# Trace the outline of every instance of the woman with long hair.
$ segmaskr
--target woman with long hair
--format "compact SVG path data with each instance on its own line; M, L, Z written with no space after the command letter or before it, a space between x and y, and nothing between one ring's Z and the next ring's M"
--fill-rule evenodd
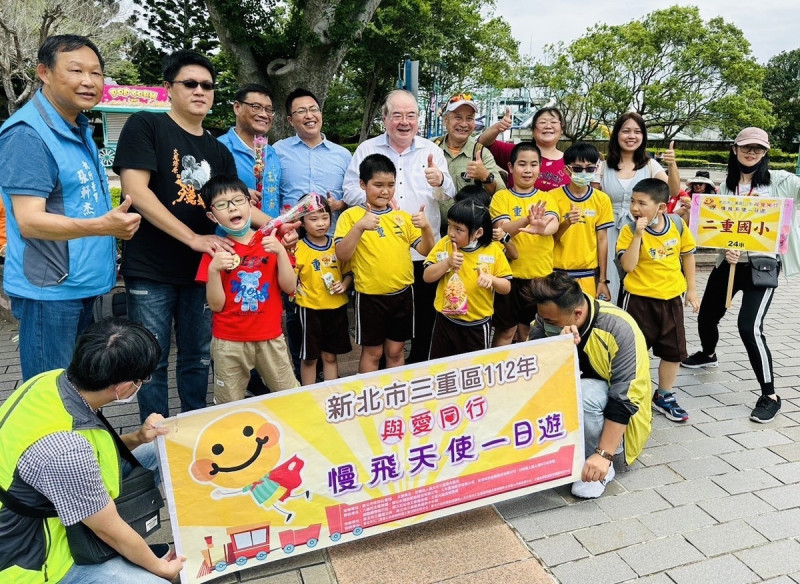
M777 255L729 250L720 252L715 267L710 274L701 303L698 319L698 328L702 349L684 360L682 366L692 368L717 367L716 347L719 339L719 323L726 312L725 304L730 270L735 270L733 294L742 291L742 300L737 322L739 334L747 351L749 360L760 386L761 394L750 416L751 420L761 423L771 422L781 409L781 399L775 394L772 359L763 330L763 323L778 283L777 274L783 269L788 276L800 273L800 234L793 220L792 229L788 235L788 251L780 259ZM757 196L794 199L796 208L800 198L800 178L788 172L769 170L769 137L761 128L749 127L741 131L736 138L730 152L726 179L720 188L720 195ZM761 282L756 273L765 270L773 272L772 282Z
M675 160L674 151L671 147L664 152L663 157L669 168L669 176L658 162L647 154L647 131L643 117L635 112L629 112L622 115L616 122L610 137L608 151L605 162L599 166L595 187L608 194L611 200L614 213L615 225L607 230L608 236L608 265L612 267L619 232L624 225L633 220L629 208L633 187L640 181L647 178L661 179L669 185L671 195L676 195L680 190L680 176ZM617 269L608 269L607 282L611 295L610 301L617 301L620 290L620 278Z

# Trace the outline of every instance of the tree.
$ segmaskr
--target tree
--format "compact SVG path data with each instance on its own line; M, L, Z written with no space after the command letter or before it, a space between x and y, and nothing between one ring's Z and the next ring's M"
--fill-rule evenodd
M568 113L568 136L575 139L591 134L601 124L611 125L619 115L630 110L640 112L649 127L663 129L667 141L686 127L717 127L726 133L736 123L744 119L758 119L766 127L775 122L770 115L770 105L761 94L762 69L752 56L749 42L740 29L718 17L704 23L697 7L674 7L655 11L638 20L616 26L600 24L568 46L560 45L548 47L549 62L538 64L542 88L554 96Z
M787 52L783 52L771 58L766 67L763 88L764 95L772 104L775 117L777 122L772 132L773 139L784 151L796 150L795 144L800 136L800 48Z
M363 141L368 135L385 95L395 86L399 62L406 56L420 62L419 83L420 88L431 88L434 66L446 62L446 68L440 68L439 84L448 89L469 90L482 86L508 86L513 84L519 59L517 42L513 39L508 23L501 18L493 17L494 0L478 0L469 4L458 0L383 0L374 17L365 29L361 41L355 44L347 54L343 67L355 92L352 100L358 102L363 113L359 140Z
M217 36L209 19L208 11L203 0L138 0L137 4L141 7L141 12L147 23L147 28L143 31L147 37L156 42L164 54L183 49L190 49L205 53L213 52L219 45Z
M221 45L236 64L236 78L238 83L259 82L270 86L275 95L275 105L280 108L287 94L297 86L303 86L315 93L324 104L331 81L335 76L347 51L360 36L379 4L381 0L308 0L280 3L274 0L206 0L210 18L219 37ZM272 132L279 137L288 135L290 129L285 115L276 115Z
M111 48L120 38L130 34L130 29L124 21L118 20L120 6L118 0L27 0L23 2L16 0L0 0L0 79L6 99L9 116L32 96L38 84L35 72L38 48L46 37L63 32L91 37L106 59L106 71L120 65L120 60Z

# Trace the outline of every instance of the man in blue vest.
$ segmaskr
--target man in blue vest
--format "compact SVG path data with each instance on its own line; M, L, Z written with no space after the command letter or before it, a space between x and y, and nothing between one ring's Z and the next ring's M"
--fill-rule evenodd
M121 483L133 467L121 458L115 442L121 441L147 469L155 470L157 464L153 439L168 432L159 414L151 414L139 430L115 438L99 409L114 402L127 404L147 381L159 362L160 345L153 335L142 326L120 319L107 319L90 325L76 342L75 352L67 368L46 372L21 385L0 407L0 490L0 582L80 584L91 582L112 582L118 584L166 584L177 575L186 559L150 545L121 518L113 499L119 495ZM90 551L84 545L75 550L68 541L67 532L85 527L120 555L98 563L75 564L73 555Z
M130 239L139 227L140 215L127 212L132 200L127 196L119 207L112 209L107 180L92 138L92 126L81 112L92 108L101 100L103 87L103 60L96 46L87 38L74 35L57 35L45 40L38 52L37 74L43 86L26 105L9 118L0 130L0 192L7 211L8 243L4 274L4 289L10 297L13 315L20 321L19 347L23 381L42 372L66 366L70 361L76 339L90 322L95 298L109 291L116 281L116 253L115 238Z

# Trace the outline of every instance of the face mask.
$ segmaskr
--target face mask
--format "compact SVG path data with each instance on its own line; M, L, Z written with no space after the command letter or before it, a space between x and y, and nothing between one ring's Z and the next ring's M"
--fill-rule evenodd
M564 327L547 323L543 323L545 332L545 336L556 336L561 335Z
M652 227L658 224L658 218L659 217L658 212L650 222L649 221L648 227Z
M220 223L219 226L221 228L229 235L235 237L241 237L248 233L250 229L251 225L251 221L252 217L248 217L245 225L241 229L235 230L229 228L225 226Z
M737 164L742 174L751 174L755 172L761 163L762 161L757 162L755 165L749 166L743 164L737 160Z
M585 173L573 173L570 178L571 183L577 185L575 186L584 187L589 186L595 177L594 173Z
M141 388L142 384L141 381L138 386L134 385L136 389L133 394L125 398L119 398L117 393L114 394L117 396L117 399L113 402L119 404L127 404L132 402L136 395Z
M462 251L473 251L479 247L479 243L477 239L472 241L467 245L462 248L461 247Z

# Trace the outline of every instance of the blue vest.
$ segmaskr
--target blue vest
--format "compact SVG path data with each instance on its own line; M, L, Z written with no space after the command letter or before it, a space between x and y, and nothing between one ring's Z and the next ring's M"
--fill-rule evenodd
M7 231L8 243L3 286L9 295L38 300L67 300L87 298L105 293L110 290L116 279L116 264L115 238L108 236L88 236L65 241L54 241L21 237L10 199L12 193L0 192L8 212ZM29 103L15 113L0 129L1 134L20 124L28 125L40 136L56 164L58 176L55 189L46 200L46 212L79 219L97 218L111 210L111 203L105 169L100 165L97 147L92 140L92 128L85 116L79 115L77 129L61 117L39 90Z

